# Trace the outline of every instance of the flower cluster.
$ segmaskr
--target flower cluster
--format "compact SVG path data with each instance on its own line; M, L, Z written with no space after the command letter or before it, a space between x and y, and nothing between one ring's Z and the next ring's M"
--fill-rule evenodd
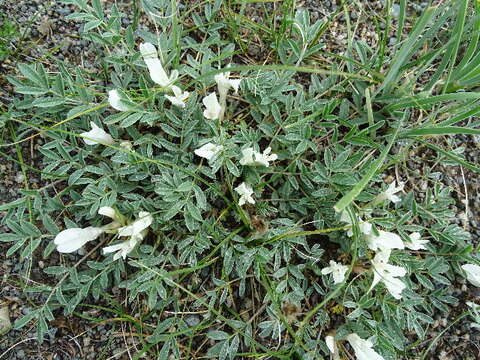
M407 284L402 280L407 274L407 268L392 263L392 251L408 249L412 251L426 250L429 240L424 240L419 232L412 232L404 236L404 240L397 234L378 227L372 219L368 209L357 214L344 212L340 214L340 221L346 223L348 227L346 235L351 238L356 235L370 252L370 275L373 271L373 278L368 293L382 283L390 295L397 300L401 300ZM62 231L55 238L54 242L59 252L71 253L105 233L112 234L127 240L103 248L103 254L114 253L113 260L126 257L143 239L153 221L151 213L140 211L137 220L128 222L112 208L104 207L97 212L112 219L112 223L99 227L73 228ZM154 45L144 42L139 49L152 81L159 86L166 99L175 107L185 108L190 94L175 84L179 75L178 70L172 70L169 76L164 68ZM208 120L222 122L226 112L228 91L233 90L237 95L242 79L230 79L230 71L225 71L213 77L218 90L207 93L202 100L203 117ZM268 168L278 157L269 145L262 151L258 144L243 147L239 152L238 163L243 166ZM373 349L374 339L363 339L357 334L353 332L343 338L350 344L359 360L383 360L382 356ZM196 156L205 159L212 168L216 162L230 147L221 141L205 139L200 141L201 145L193 151ZM135 111L139 107L121 89L113 89L108 92L108 101L113 109L123 112ZM94 122L90 122L91 130L80 134L87 145L112 145L116 140ZM398 193L404 190L404 184L393 182L370 202L371 207L386 202L396 204L402 200ZM348 279L350 267L334 260L329 260L329 265L320 270L322 275L332 275L334 285L341 285ZM233 189L238 195L238 205L255 204L255 192L251 185L243 181ZM475 264L466 264L461 266L466 275L466 279L475 286L480 286L480 266ZM340 359L339 349L335 337L329 334L324 340L334 359ZM131 150L132 144L127 141L120 141L119 146Z
M340 221L348 224L347 237L353 237L355 227L360 237L364 240L368 248L376 253L372 260L373 276L373 281L370 287L371 291L379 282L383 282L390 294L396 299L401 299L403 290L406 285L399 279L405 276L407 272L405 268L388 263L392 249L404 249L406 246L401 238L397 234L375 228L370 222L366 221L356 214L352 216L345 211L340 214ZM345 338L353 349L358 360L383 360L384 358L373 349L373 343L370 339L366 340L360 338L357 333L350 333ZM332 273L334 284L342 284L345 280L349 267L330 260L330 266L322 269L321 274L326 275ZM375 202L387 200L397 203L400 199L394 194L403 189L403 185L396 189L394 181L386 191L378 195ZM339 350L334 336L328 335L325 339L326 344L334 360L340 359ZM426 240L420 240L420 233L413 233L410 235L411 243L407 247L416 249L424 248L424 244L429 242Z
M113 223L100 227L75 228L63 230L55 237L54 242L59 252L70 253L79 249L87 243L96 239L103 233L117 234L118 237L128 237L128 239L120 243L103 248L103 254L114 253L113 259L125 258L144 237L153 220L152 216L147 212L140 212L137 220L129 224L124 224L124 218L116 213L114 209L109 207L103 207L97 212L113 219ZM178 108L185 108L189 93L174 84L179 74L177 70L172 70L169 77L158 56L156 47L150 43L142 43L139 47L140 53L148 69L151 80L160 86L165 93L165 98ZM215 91L205 96L202 101L205 108L202 116L209 120L223 120L226 108L228 90L233 89L237 95L242 79L231 79L229 70L214 76L218 89L218 97ZM247 166L269 166L271 162L277 160L277 154L271 154L271 148L267 147L261 154L252 147L241 150L242 157L239 161L240 165ZM108 102L112 108L121 112L138 111L139 107L121 89L113 89L108 91ZM116 140L94 122L90 122L91 130L80 134L87 145L114 145ZM209 142L196 149L194 153L210 162L218 156L224 148L223 146ZM247 203L255 205L254 191L250 185L242 181L234 190L239 196L238 204L241 206ZM132 150L132 142L123 140L119 142L119 146L127 150Z
M190 92L183 91L174 83L179 75L177 70L173 70L169 77L158 56L157 50L152 43L142 43L139 48L144 61L148 69L152 81L160 86L164 91L173 93L173 95L164 95L176 107L184 108ZM222 121L225 113L228 90L233 89L237 94L240 86L241 79L231 79L229 70L214 76L218 89L218 97L215 91L205 96L202 101L204 108L203 115L206 119ZM243 166L260 166L269 167L270 163L278 158L276 154L271 154L272 149L268 146L261 154L252 147L248 147L241 151L242 156L238 163ZM91 122L91 130L81 134L86 144L91 145L101 144L110 146L116 142L112 137L95 123ZM111 107L121 112L134 111L137 107L124 93L117 89L113 89L108 92L108 101ZM210 162L218 156L224 148L224 146L209 142L196 149L194 153ZM243 182L234 189L239 195L238 205L242 206L247 203L254 204L254 192L251 186ZM128 150L132 149L131 143L123 140L119 145Z
M403 267L388 263L393 249L425 250L429 241L421 239L421 234L417 232L410 233L407 241L403 241L400 236L394 233L378 229L373 224L356 215L351 215L345 211L340 214L340 221L348 224L347 236L352 238L357 228L357 233L370 250L374 251L375 255L371 261L373 273L373 281L370 287L371 291L378 283L382 282L390 294L397 300L402 299L402 292L407 285L400 279L407 274L407 270ZM353 349L358 360L383 360L384 358L373 349L373 341L369 339L365 340L355 333L351 333L344 338ZM334 284L340 284L344 282L349 268L330 259L330 266L323 268L321 272L323 276L332 273ZM372 204L377 204L386 200L396 203L402 200L396 193L403 190L403 182L396 188L394 180L387 189L375 198ZM460 267L465 271L467 280L475 286L480 286L480 266L475 264L465 264ZM325 342L334 360L341 359L335 335L326 335Z
M401 294L406 285L399 279L405 276L407 272L405 268L393 265L388 263L392 249L403 249L407 247L414 250L425 249L424 245L429 241L420 239L421 235L418 233L412 233L410 237L411 243L405 244L400 236L394 233L374 228L370 222L362 220L362 217L351 218L347 212L343 212L340 217L340 220L350 225L347 234L350 238L354 233L354 227L358 226L359 233L365 241L369 249L375 251L376 253L372 261L374 276L370 289L371 291L379 282L383 282L390 294L396 299L402 299ZM390 184L386 191L378 195L376 199L388 200L395 203L401 199L395 194L403 189L403 184L395 188L395 181ZM342 283L344 277L337 275L337 281L334 283ZM338 281L341 277L342 281Z
M103 248L103 253L106 254L114 252L113 260L117 260L121 257L124 259L144 237L153 221L152 215L148 212L141 211L138 216L138 219L125 226L125 218L119 214L112 207L102 207L98 210L98 214L106 216L114 220L110 223L101 227L71 228L64 230L57 234L54 240L57 251L64 253L71 253L79 249L89 242L95 240L103 233L116 234L120 237L128 237L128 239L118 244Z

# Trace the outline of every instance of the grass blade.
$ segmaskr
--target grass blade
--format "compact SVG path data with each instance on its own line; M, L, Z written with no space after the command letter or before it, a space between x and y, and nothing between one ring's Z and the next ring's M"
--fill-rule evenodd
M350 192L345 195L335 204L334 209L335 211L340 212L344 210L362 191L365 188L377 171L381 166L389 152L398 134L402 124L403 119L399 125L391 136L390 140L386 147L383 150L380 156L360 181L353 188Z
M412 55L412 50L415 46L414 45L419 39L421 34L425 28L432 18L435 12L435 8L431 7L426 9L424 13L419 20L416 25L414 29L407 40L396 55L392 62L392 65L378 91L379 93L382 89L386 93L390 92L392 85L395 84L397 77L399 73L400 69L404 64Z

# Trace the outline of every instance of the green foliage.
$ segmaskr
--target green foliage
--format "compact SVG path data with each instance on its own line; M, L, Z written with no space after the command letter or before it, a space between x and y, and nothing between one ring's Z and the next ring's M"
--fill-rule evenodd
M15 25L11 21L7 19L4 16L0 16L0 24L1 22L0 31L0 61L4 61L12 54L12 50L10 49L9 44L12 38L18 35L18 31Z
M478 19L468 16L466 1L459 8L444 6L425 9L405 41L388 53L353 40L340 64L323 70L301 64L316 64L313 56L322 49L318 41L325 28L321 21L312 24L307 11L285 12L279 27L290 31L269 33L279 64L234 66L230 69L242 79L240 94L229 98L224 121L204 119L201 99L215 87L214 75L233 61L244 45L238 34L243 11L222 23L222 11L229 14L231 9L220 0L179 10L175 1L141 1L141 8L158 28L158 33L121 25L122 14L114 3L107 17L100 1L69 0L78 10L67 18L85 23L83 35L105 53L99 61L109 87L101 87L97 75L59 61L57 73L47 72L42 64L18 64L19 75L8 77L18 94L9 111L8 123L15 123L18 142L29 138L33 131L46 139L38 150L42 155L41 179L62 186L23 191L23 197L0 207L6 214L2 221L12 232L0 235L0 241L13 243L6 256L19 252L21 259L54 256L53 239L61 229L103 225L96 211L103 206L111 206L132 221L142 209L155 216L148 237L124 260L112 261L89 243L86 256L64 255L66 261L44 269L56 285L31 287L25 291L46 293L46 301L14 324L19 329L35 319L42 340L55 313L71 314L90 301L100 300L114 286L125 289L129 305L139 301L143 306L138 323L155 324L141 327L143 350L160 359L201 356L231 359L247 356L257 357L319 359L329 354L323 338L334 323L333 317L342 319L336 331L337 341L354 332L365 338L376 336L375 349L387 359L411 355L406 332L423 339L436 311L447 311L456 300L447 292L462 263L473 259L468 233L453 222L451 189L443 187L434 176L423 175L430 185L423 199L415 195L412 185L397 205L375 200L386 187L383 176L416 144L425 143L455 163L468 164L460 152L452 154L428 142L427 137L459 133L476 134L479 129L452 126L478 113L478 94L472 90L470 80L475 78ZM394 232L407 242L411 233L420 232L430 243L425 251L394 250L389 262L407 269L402 300L395 300L381 284L370 290L373 274L371 252L356 219L351 226L342 222L333 207L369 222L377 229ZM183 110L173 106L164 97L166 90L152 83L136 45L144 40L160 46L163 66L180 71L177 84L191 93ZM240 166L241 150L251 146L261 151L270 146L279 159L268 167ZM117 141L112 145L86 146L81 135L92 121L101 125ZM346 281L338 285L320 272L330 259L349 265ZM235 188L242 180L254 187L256 204L240 207ZM448 69L447 81L435 80L419 90L416 82L435 64L440 71ZM224 147L209 163L195 155L193 151L209 141ZM118 88L130 110L119 112L109 107L107 91ZM449 20L475 34L470 41L455 32L443 32ZM468 59L456 64L461 47L467 47ZM191 343L197 337L208 340L197 350ZM185 28L186 13L193 21L194 29ZM98 244L117 240L105 233ZM131 141L132 149L119 145L124 140ZM448 41L435 40L436 33Z

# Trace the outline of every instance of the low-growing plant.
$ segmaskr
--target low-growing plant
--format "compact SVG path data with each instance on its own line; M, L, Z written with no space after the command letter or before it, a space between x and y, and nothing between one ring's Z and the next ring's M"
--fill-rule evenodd
M1 21L0 30L0 61L4 61L12 54L12 50L10 48L10 42L13 37L18 34L16 26L9 20L4 16L0 15L0 23Z
M469 243L470 234L456 224L451 190L440 183L438 172L417 173L403 164L413 149L420 146L438 151L438 162L460 164L475 171L478 167L462 158L460 149L450 153L429 139L455 133L479 134L476 128L453 126L477 113L480 94L470 91L477 63L478 19L468 16L468 1L457 1L462 6L426 8L404 40L386 51L352 39L346 52L331 66L318 63L314 55L321 51L322 22L311 23L308 12L299 9L289 20L292 26L274 43L278 63L247 65L234 43L241 32L222 23L222 0L182 9L175 1L142 1L142 8L157 31L122 26L120 10L113 5L107 18L99 1L70 0L79 9L68 18L84 22L84 36L101 49L99 63L108 80L59 60L54 70L47 71L42 64L19 64L19 77L9 77L18 95L4 118L17 127L13 145L41 136L42 169L37 170L48 184L38 189L22 189L23 197L0 208L7 213L3 221L11 230L0 239L12 243L6 256L18 253L20 260L49 257L58 263L43 270L56 284L25 287L25 291L45 293L45 301L13 324L17 329L35 320L40 341L48 330L48 323L59 313L72 314L87 301L98 300L114 286L126 290L129 304L139 303L142 351L158 358L220 358L337 359L352 348L358 359L394 359L416 353L412 339L424 339L436 311L446 312L458 300L447 291L457 275L465 275L474 284L480 262ZM433 69L437 70L424 88L418 88L418 79ZM421 177L428 185L423 197L418 196L415 180ZM405 2L401 2L401 21L405 21ZM454 23L456 31L444 29L446 23ZM467 49L461 61L457 61L460 49Z

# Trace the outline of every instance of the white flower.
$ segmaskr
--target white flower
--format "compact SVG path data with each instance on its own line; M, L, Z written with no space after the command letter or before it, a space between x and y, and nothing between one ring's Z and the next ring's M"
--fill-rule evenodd
M369 234L366 237L369 249L376 251L376 250L381 249L404 249L405 246L399 235L389 232L378 230L379 236L375 235L373 231Z
M141 235L141 232L146 229L152 224L153 220L152 215L148 212L143 211L138 214L138 219L129 225L122 227L118 229L118 236L130 236L135 237Z
M398 187L395 186L396 182L392 181L386 190L378 195L376 199L376 202L380 202L385 200L389 200L394 203L401 201L401 199L399 196L395 195L396 193L402 191L404 187L404 183L400 182Z
M354 333L347 335L346 339L352 347L358 360L384 360L384 358L380 355L373 349L372 350L373 345L370 340L364 340L360 338L357 334Z
M397 299L401 299L401 293L406 286L398 277L404 277L406 274L406 269L402 267L388 264L389 256L390 258L391 249L382 249L381 251L377 252L372 262L374 270L374 278L370 290L372 289L381 281L383 282L393 297Z
M116 252L113 257L114 261L120 258L121 256L124 260L128 254L134 249L137 244L142 238L135 238L133 237L121 243L105 247L102 250L104 255L109 253Z
M229 79L230 72L225 72L216 75L214 77L218 87L219 97L219 110L218 114L215 118L222 120L223 118L226 107L226 102L228 90L231 88L233 88L237 94L241 80L237 79L238 80L233 80Z
M167 87L177 79L178 75L178 71L173 70L169 79L162 65L158 55L156 47L150 43L141 43L140 46L140 51L143 58L148 68L151 77L153 81L163 87Z
M114 141L112 137L102 129L97 126L94 122L90 122L91 128L92 128L90 131L81 133L80 135L84 137L84 141L87 145L104 144L108 144L110 145L114 143Z
M264 150L263 154L256 151L251 147L242 150L242 158L240 161L240 165L247 165L254 166L258 165L262 166L269 167L269 161L274 161L279 157L275 154L270 154L272 148L268 147Z
M410 241L405 243L405 245L408 249L415 250L426 249L425 244L429 243L429 240L421 240L421 236L419 232L415 232L409 235Z
M479 265L471 264L465 264L460 267L466 272L466 277L468 281L472 284L477 287L480 287L480 267Z
M169 95L165 95L165 96L172 104L181 108L185 108L185 101L188 97L189 96L189 92L182 92L182 90L177 86L173 85L169 87L173 90L174 96Z
M215 92L212 93L208 95L209 96L204 97L202 101L206 108L203 113L204 117L211 120L215 120L219 118L221 111L222 113L222 108L219 103Z
M116 220L116 212L112 207L106 206L102 206L104 207L100 207L98 211L98 214L109 217L110 218L114 220Z
M119 111L130 111L129 107L122 103L120 94L119 94L118 90L114 89L115 90L110 90L108 93L108 101L110 105L110 106Z
M252 196L254 193L253 189L248 185L244 183L246 182L242 182L241 184L234 189L240 196L239 203L240 206L244 205L247 202L251 204L255 204L255 201Z
M94 240L100 236L104 232L104 228L94 227L88 227L83 229L81 228L72 228L64 230L57 234L54 240L54 244L57 245L57 251L64 253L70 253L75 251L79 249L88 242Z
M216 145L212 143L208 143L194 151L195 154L200 157L205 158L208 160L212 159L212 158L224 148L220 145Z
M215 75L214 78L217 84L218 88L220 94L226 94L230 88L234 89L235 93L238 93L239 86L241 81L241 79L229 79L230 73L231 72L226 72Z
M348 270L348 266L338 263L332 260L329 261L330 266L328 267L323 268L321 271L322 274L325 275L332 273L334 281L334 284L338 284L343 282L345 278L345 274Z
M340 358L338 349L334 336L329 335L325 337L325 341L328 348L332 354L334 360L339 360Z
M361 217L357 217L357 222L360 232L365 235L369 235L371 232L372 228L372 224L366 221L362 221ZM352 227L347 230L347 236L351 237L352 235L353 237L353 223L348 213L349 212L343 211L341 214L340 221L345 222L352 226Z
M113 257L114 261L122 257L124 260L126 257L135 247L143 238L145 234L145 230L152 224L153 220L152 215L148 212L143 211L138 214L138 219L129 225L118 228L118 236L129 236L130 238L124 242L106 247L102 249L104 255L105 254L115 252L117 253Z

